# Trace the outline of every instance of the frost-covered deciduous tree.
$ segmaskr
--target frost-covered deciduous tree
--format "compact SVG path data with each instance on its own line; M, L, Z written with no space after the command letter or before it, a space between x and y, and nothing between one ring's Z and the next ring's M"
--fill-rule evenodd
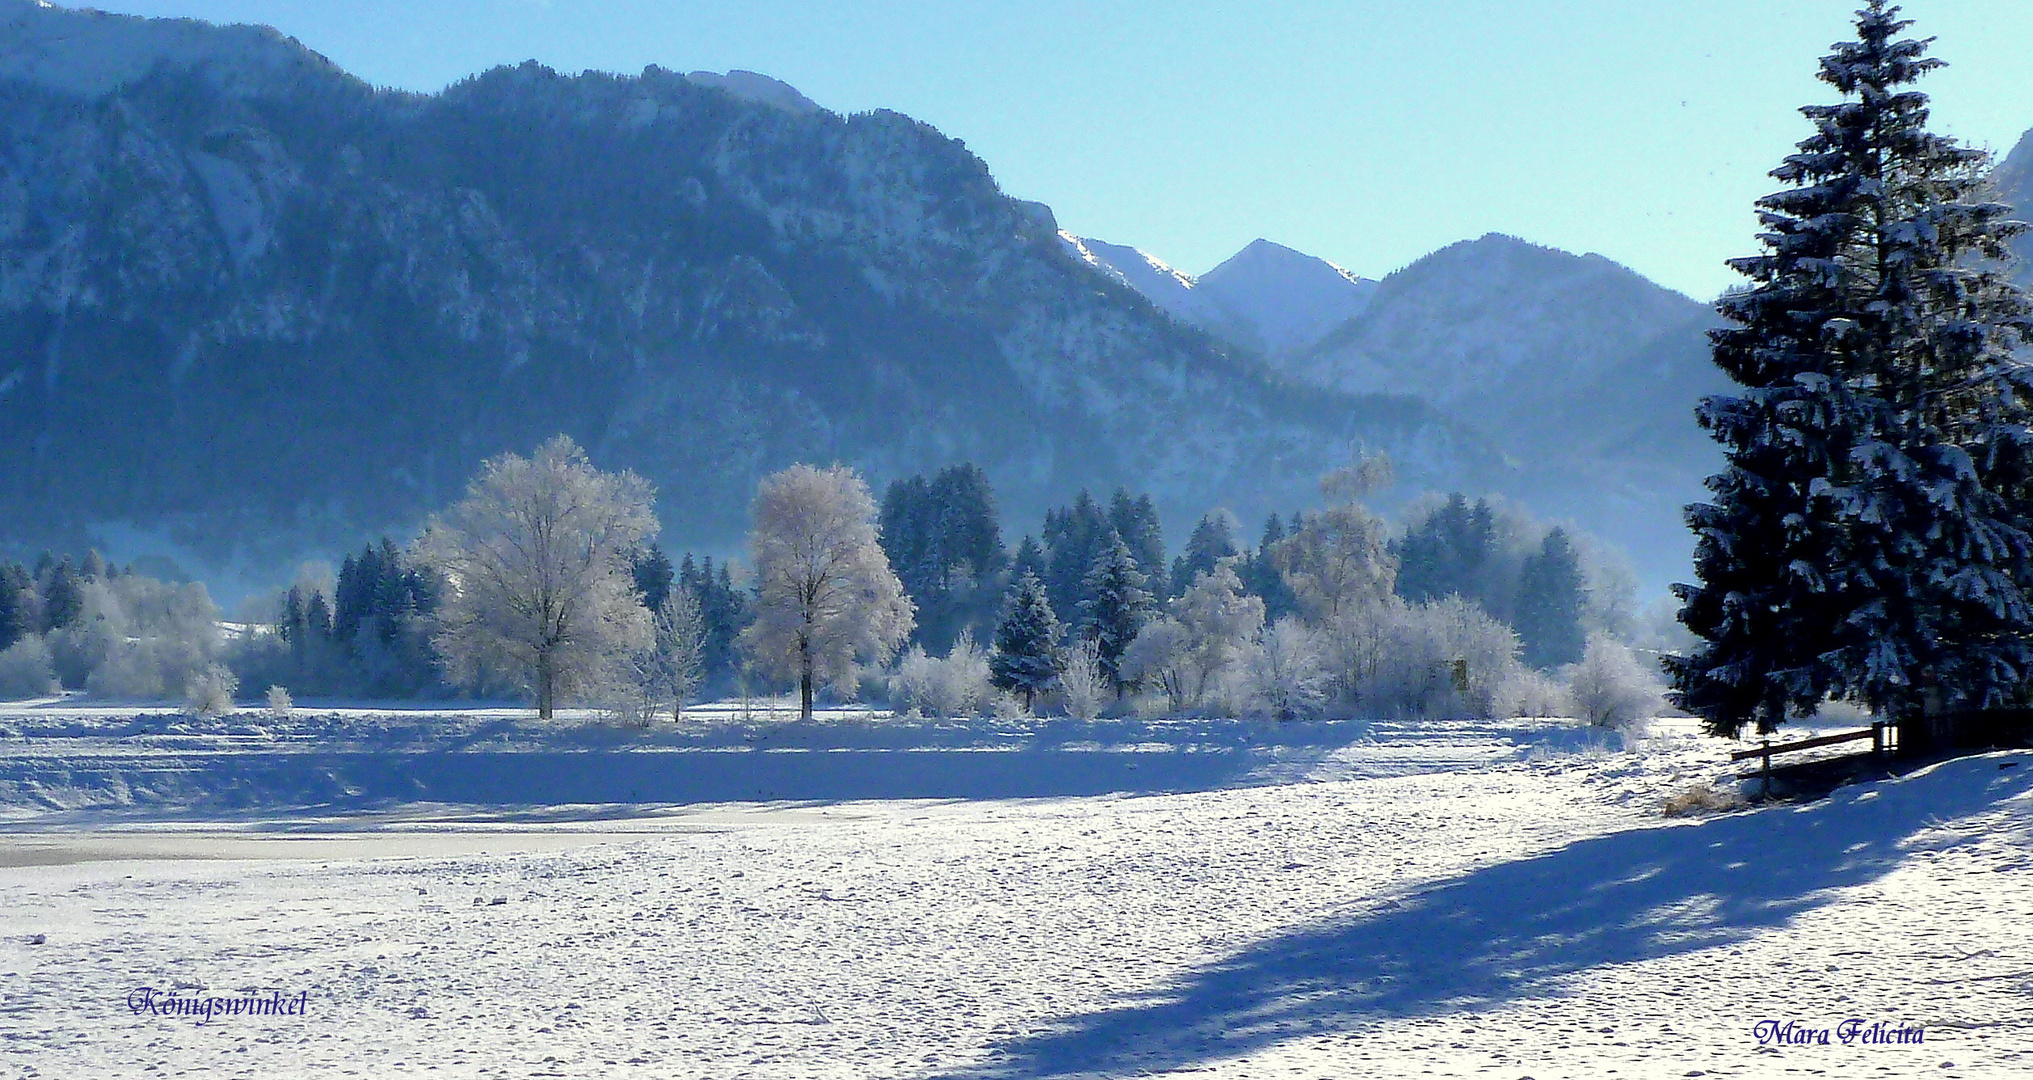
M520 679L533 696L540 716L548 721L562 698L614 685L616 663L647 646L652 634L649 616L637 599L633 576L633 556L657 530L651 485L631 472L601 473L571 439L560 435L545 443L528 459L509 453L487 461L461 501L431 520L417 547L418 557L444 577L448 591L439 602L433 640L453 681L472 686L506 673Z
M988 661L995 686L1019 695L1028 711L1057 676L1062 663L1059 642L1061 630L1039 578L1028 569L1021 573L1007 598Z
M1177 619L1168 614L1146 621L1126 648L1118 664L1118 672L1123 683L1142 686L1162 693L1173 710L1185 710L1195 703L1189 688L1193 681L1189 672L1192 643L1191 631Z
M643 647L626 659L623 684L614 688L617 709L642 723L665 711L676 721L682 722L684 705L698 689L703 679L707 628L702 604L696 592L687 585L665 583L660 602L650 609L651 632ZM636 581L640 584L643 559L636 559Z
M1391 594L1396 566L1388 550L1385 524L1358 500L1390 481L1390 466L1383 458L1371 458L1327 475L1321 485L1329 505L1306 518L1273 548L1273 560L1304 610L1315 619L1332 619L1345 609Z
M687 586L670 588L651 617L659 689L669 700L674 721L682 721L684 705L699 688L703 679L707 628L703 606L697 594Z
M172 584L132 575L83 581L80 586L78 615L67 626L48 635L59 673L73 686L80 682L95 696L133 700L175 701L183 695L189 682L211 670L221 649L217 610L201 584Z
M1164 692L1174 709L1195 709L1214 705L1235 682L1239 664L1264 625L1263 599L1245 594L1241 582L1230 565L1223 564L1200 576L1170 604L1166 615L1146 624L1125 653L1123 668L1128 679L1151 683Z
M756 617L741 639L746 652L761 668L800 684L801 718L811 719L815 686L852 677L857 660L888 662L913 627L913 608L877 541L874 503L865 484L851 468L838 466L822 470L801 463L762 479L755 501L751 547L756 577Z
M1732 325L1712 333L1715 360L1744 390L1704 401L1699 421L1726 448L1727 468L1708 482L1713 500L1689 508L1700 584L1679 586L1683 621L1703 642L1669 663L1678 702L1720 734L1772 729L1790 714L1811 714L1829 695L1863 702L1904 722L1925 715L1931 702L1949 708L1994 705L2020 692L2033 668L2033 540L2027 522L2033 441L2027 372L2012 352L2033 333L2027 299L2006 276L2007 242L2025 229L1987 192L1985 154L1928 131L1927 97L1909 87L1941 62L1925 57L1928 42L1899 38L1908 25L1885 0L1870 0L1857 16L1857 37L1823 58L1818 77L1844 95L1842 103L1802 109L1816 129L1772 175L1790 187L1759 201L1764 253L1731 264L1752 283L1717 305Z
M1243 693L1248 707L1278 719L1295 719L1316 714L1325 702L1328 679L1317 634L1293 616L1288 616L1265 628L1252 648L1243 657Z

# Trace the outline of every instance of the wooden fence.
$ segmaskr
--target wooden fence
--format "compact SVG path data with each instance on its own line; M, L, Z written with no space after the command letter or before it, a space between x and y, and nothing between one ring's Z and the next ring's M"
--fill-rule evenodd
M1761 777L1769 791L1772 771L1771 759L1774 755L1868 739L1872 741L1872 754L1883 757L1896 743L1896 726L1880 720L1867 729L1824 736L1775 745L1766 739L1758 748L1735 752L1731 756L1732 762L1756 758L1761 760L1761 767L1754 775Z

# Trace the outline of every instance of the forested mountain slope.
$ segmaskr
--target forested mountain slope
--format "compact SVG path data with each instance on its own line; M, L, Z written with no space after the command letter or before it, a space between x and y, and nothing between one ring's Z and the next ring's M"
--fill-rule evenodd
M1049 209L1008 198L963 144L895 112L840 116L740 77L561 75L533 63L490 71L429 97L373 89L273 31L105 15L0 1L0 394L0 544L173 545L184 559L256 568L412 524L455 495L480 459L566 431L608 468L632 467L652 479L674 544L734 547L757 476L795 460L853 462L876 482L966 459L986 467L1010 516L1030 519L1080 486L1149 488L1174 522L1223 503L1248 516L1306 501L1317 474L1359 445L1391 452L1411 481L1443 485L1497 468L1487 444L1408 397L1299 389L1247 356L1177 323L1063 249Z

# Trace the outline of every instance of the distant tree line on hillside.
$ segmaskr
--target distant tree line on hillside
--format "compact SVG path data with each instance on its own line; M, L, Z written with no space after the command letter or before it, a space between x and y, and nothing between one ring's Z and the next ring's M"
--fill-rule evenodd
M884 697L901 710L943 714L1059 709L1085 716L1122 708L1305 715L1337 710L1415 714L1557 707L1552 672L1580 664L1603 621L1582 547L1564 530L1459 494L1415 508L1395 530L1361 503L1389 474L1382 462L1364 462L1326 478L1321 506L1268 517L1252 544L1227 510L1207 512L1170 557L1151 497L1119 488L1104 501L1083 490L1008 549L989 478L971 463L893 481L877 504L851 470L798 467L768 479L759 495L753 565L685 552L675 562L656 541L646 484L597 472L569 441L555 439L530 460L508 455L490 462L471 493L407 548L385 538L345 557L334 578L308 573L277 596L272 624L223 633L201 586L167 586L116 572L96 555L0 567L0 663L14 697L61 687L137 697L217 694L220 686L340 699L407 699L532 693L546 716L558 702L600 703L641 718L680 713L687 701L798 688L806 700ZM523 547L488 539L539 512L582 515L597 507L627 527L599 534L592 562L524 575L500 561ZM535 581L579 581L586 598L554 609L572 625L532 630L498 608ZM179 617L150 617L142 596L185 591ZM135 660L131 640L153 641L150 661ZM164 647L172 633L191 639L181 650ZM577 493L560 502L546 484Z

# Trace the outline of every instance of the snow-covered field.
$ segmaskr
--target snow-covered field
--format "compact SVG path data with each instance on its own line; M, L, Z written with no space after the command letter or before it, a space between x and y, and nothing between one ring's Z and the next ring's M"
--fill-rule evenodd
M926 724L738 725L619 747L595 732L536 740L509 719L481 716L430 734L368 716L329 721L313 748L280 731L193 730L112 713L65 722L0 715L0 1038L0 1075L48 1078L179 1076L1067 1077L1072 1076L1362 1077L2033 1076L2033 753L1989 754L1838 792L1830 801L1673 820L1658 811L1667 793L1725 775L1727 747L1674 728L1632 749L1590 747L1558 723L1391 726L1099 725L990 732ZM301 1016L135 1014L142 986L165 995L302 1001ZM483 808L440 797L529 753L528 800ZM397 769L428 803L361 788L370 758L457 759L458 765ZM649 796L566 806L606 766ZM1841 1023L1924 1028L1923 1042L1842 1044ZM714 770L766 772L770 801L728 800ZM1761 1020L1829 1031L1829 1045L1759 1045ZM239 798L209 803L191 793L228 774L243 783ZM357 758L322 757L345 729Z

